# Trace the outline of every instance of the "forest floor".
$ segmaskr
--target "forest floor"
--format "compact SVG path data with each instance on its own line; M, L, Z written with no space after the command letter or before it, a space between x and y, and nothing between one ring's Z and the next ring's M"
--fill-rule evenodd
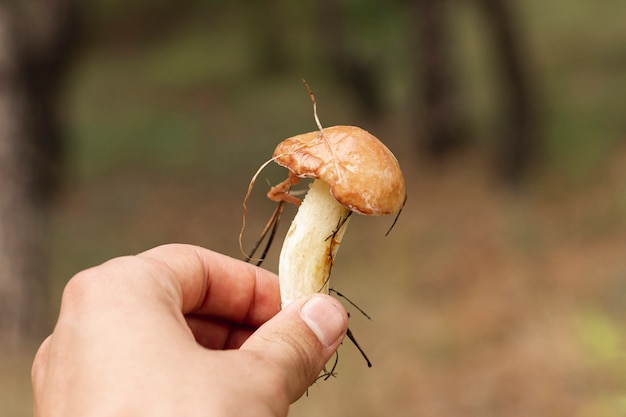
M382 237L390 219L356 217L344 239L333 274L333 286L354 300L374 319L370 322L351 307L351 327L374 364L370 370L350 342L340 348L337 378L316 383L294 407L293 415L358 416L399 415L475 416L496 415L516 416L547 415L552 417L615 416L626 413L626 349L626 194L622 185L626 174L626 149L616 152L595 180L572 191L544 181L521 192L497 191L482 155L465 155L447 166L423 171L416 162L406 164L409 200L398 224L389 237ZM202 183L185 184L165 180L129 181L123 175L105 184L94 184L68 192L59 202L54 235L57 270L81 268L76 260L132 253L155 244L176 241L201 244L239 258L236 242L241 220L241 201L245 187L206 190ZM10 363L3 363L2 375L23 375L20 380L4 381L0 403L10 407L0 415L26 415L29 356ZM260 202L259 212L249 218L251 240L269 212ZM275 269L276 248L270 253L266 268Z

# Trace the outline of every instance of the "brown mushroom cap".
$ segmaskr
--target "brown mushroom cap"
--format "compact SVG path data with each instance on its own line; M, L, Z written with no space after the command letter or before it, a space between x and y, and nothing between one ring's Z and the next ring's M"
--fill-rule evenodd
M297 176L303 178L312 178L324 180L330 185L331 192L337 201L354 211L366 215L379 215L396 213L402 208L405 198L405 186L404 179L397 160L388 148L374 136L361 128L353 126L334 126L318 131L302 134L286 139L275 148L273 158L278 164L287 168Z

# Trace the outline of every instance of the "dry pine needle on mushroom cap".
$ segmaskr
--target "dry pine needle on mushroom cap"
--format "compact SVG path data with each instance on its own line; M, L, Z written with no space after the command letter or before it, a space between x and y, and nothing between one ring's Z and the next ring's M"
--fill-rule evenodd
M274 151L273 160L280 165L286 167L298 177L320 179L328 183L336 200L350 209L364 215L381 215L397 213L403 206L405 198L405 186L404 179L397 160L390 150L372 134L358 127L340 125L291 137L280 143Z

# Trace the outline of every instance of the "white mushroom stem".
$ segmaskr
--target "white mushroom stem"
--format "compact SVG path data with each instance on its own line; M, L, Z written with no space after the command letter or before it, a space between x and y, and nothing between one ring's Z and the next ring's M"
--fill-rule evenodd
M281 250L279 261L279 272L281 299L281 303L283 307L300 297L319 292L328 293L329 289L329 277L335 254L339 246L348 223L350 210L335 200L326 181L316 179L311 185L288 231Z

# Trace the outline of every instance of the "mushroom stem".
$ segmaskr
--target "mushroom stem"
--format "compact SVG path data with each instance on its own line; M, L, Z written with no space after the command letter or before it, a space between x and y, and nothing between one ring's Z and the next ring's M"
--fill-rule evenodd
M312 183L288 231L281 250L279 261L279 273L281 297L281 303L283 307L300 297L318 292L329 293L329 278L335 254L340 244L348 223L350 210L338 202L331 193L329 186L324 180L316 179Z

